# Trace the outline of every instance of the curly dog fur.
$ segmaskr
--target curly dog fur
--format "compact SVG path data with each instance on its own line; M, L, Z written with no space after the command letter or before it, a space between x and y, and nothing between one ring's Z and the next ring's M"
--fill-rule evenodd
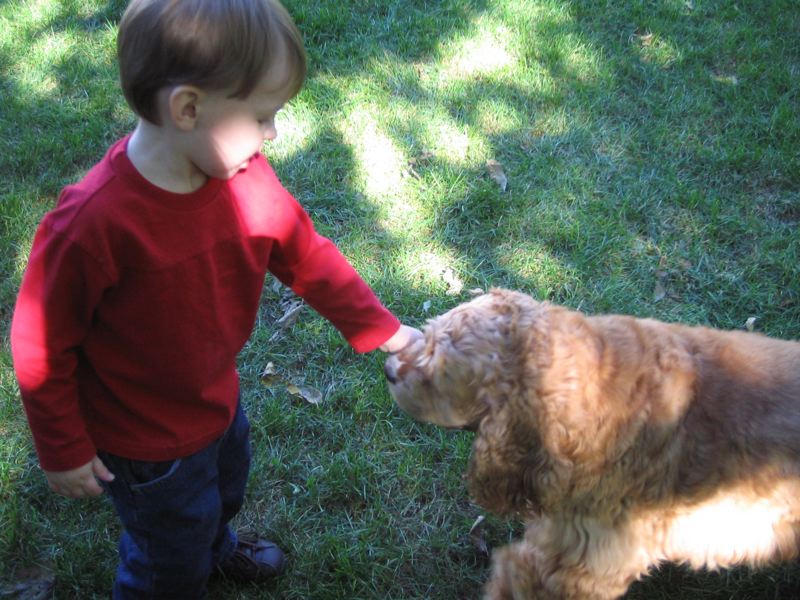
M759 334L685 326L623 316L587 316L507 290L495 290L428 322L424 338L386 361L386 372L395 401L414 418L446 427L471 429L476 432L467 477L473 500L495 514L519 516L526 521L525 539L493 552L493 572L484 593L491 599L568 598L615 599L650 568L664 560L711 568L745 564L756 566L797 557L800 537L800 343L772 339Z

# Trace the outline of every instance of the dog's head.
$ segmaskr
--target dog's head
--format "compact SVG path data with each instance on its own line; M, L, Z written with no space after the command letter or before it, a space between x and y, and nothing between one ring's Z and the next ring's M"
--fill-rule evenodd
M453 428L466 428L476 432L467 478L474 500L497 514L515 513L524 516L554 510L568 502L592 502L593 490L649 426L655 441L675 424L692 394L694 375L691 359L678 344L650 339L653 329L646 329L629 317L612 316L591 319L578 312L536 301L523 293L495 290L428 322L423 339L387 359L385 368L390 390L398 405L418 420ZM669 338L670 332L663 330L662 337Z
M514 331L518 309L505 295L495 292L480 297L428 322L424 330L424 337L386 360L385 371L392 396L401 408L415 419L444 427L476 430L504 389L513 384L517 365L508 364L519 359Z
M427 322L423 339L387 359L385 369L391 393L399 406L416 419L445 427L469 429L476 432L468 475L471 493L478 503L498 514L514 513L525 514L538 513L550 503L558 502L567 487L574 463L588 450L591 440L579 413L587 406L572 406L582 363L595 360L598 349L589 331L584 329L582 316L516 292L494 290ZM586 337L580 344L557 347L565 334L571 337ZM565 369L563 377L553 372L553 362L557 355L566 356L558 368ZM570 314L579 317L570 324Z

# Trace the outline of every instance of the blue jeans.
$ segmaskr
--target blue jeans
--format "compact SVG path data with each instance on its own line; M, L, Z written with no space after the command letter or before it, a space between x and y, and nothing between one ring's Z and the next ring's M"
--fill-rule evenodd
M186 457L164 462L145 462L126 459L103 452L97 454L115 477L114 481L104 485L109 494L124 528L119 544L120 559L113 591L114 600L193 600L205 598L207 580L215 567L231 556L238 540L227 524L242 507L250 462L249 423L240 405L232 423L222 437L203 450Z

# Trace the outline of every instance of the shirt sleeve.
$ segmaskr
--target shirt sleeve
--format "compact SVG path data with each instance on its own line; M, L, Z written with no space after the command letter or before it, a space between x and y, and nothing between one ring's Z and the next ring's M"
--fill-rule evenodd
M286 192L286 210L282 217L277 239L270 258L269 270L280 280L305 300L320 314L334 325L357 352L363 353L376 349L396 333L401 323L378 299L371 289L331 241L317 233L308 215L294 198Z
M42 468L51 471L71 470L89 462L97 454L81 415L76 374L79 362L79 347L89 328L93 311L108 280L94 260L78 246L50 228L45 220L38 228L16 304L11 330L12 357L20 391Z

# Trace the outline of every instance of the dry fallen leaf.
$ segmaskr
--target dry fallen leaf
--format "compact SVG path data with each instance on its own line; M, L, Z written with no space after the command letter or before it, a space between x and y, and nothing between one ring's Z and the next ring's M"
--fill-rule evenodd
M303 399L312 404L317 405L321 403L323 399L323 394L318 390L310 386L298 385L286 381L279 373L273 362L268 362L261 374L260 379L263 384L269 386L284 384L287 392L292 395Z
M323 398L322 393L318 390L309 386L299 386L292 384L286 385L286 389L290 394L303 399L311 404L319 405Z
M272 362L268 362L261 374L260 377L261 382L266 385L274 385L281 382L282 378L278 373L276 368Z
M633 42L636 41L643 46L650 46L652 43L655 35L651 32L642 33L638 28L629 37L629 42Z
M486 164L490 177L495 181L503 192L507 190L508 181L507 177L502 166L498 161L491 159Z
M483 515L479 515L471 527L469 532L470 540L474 547L481 553L487 557L489 554L489 550L485 538L485 534L483 529L485 518Z

